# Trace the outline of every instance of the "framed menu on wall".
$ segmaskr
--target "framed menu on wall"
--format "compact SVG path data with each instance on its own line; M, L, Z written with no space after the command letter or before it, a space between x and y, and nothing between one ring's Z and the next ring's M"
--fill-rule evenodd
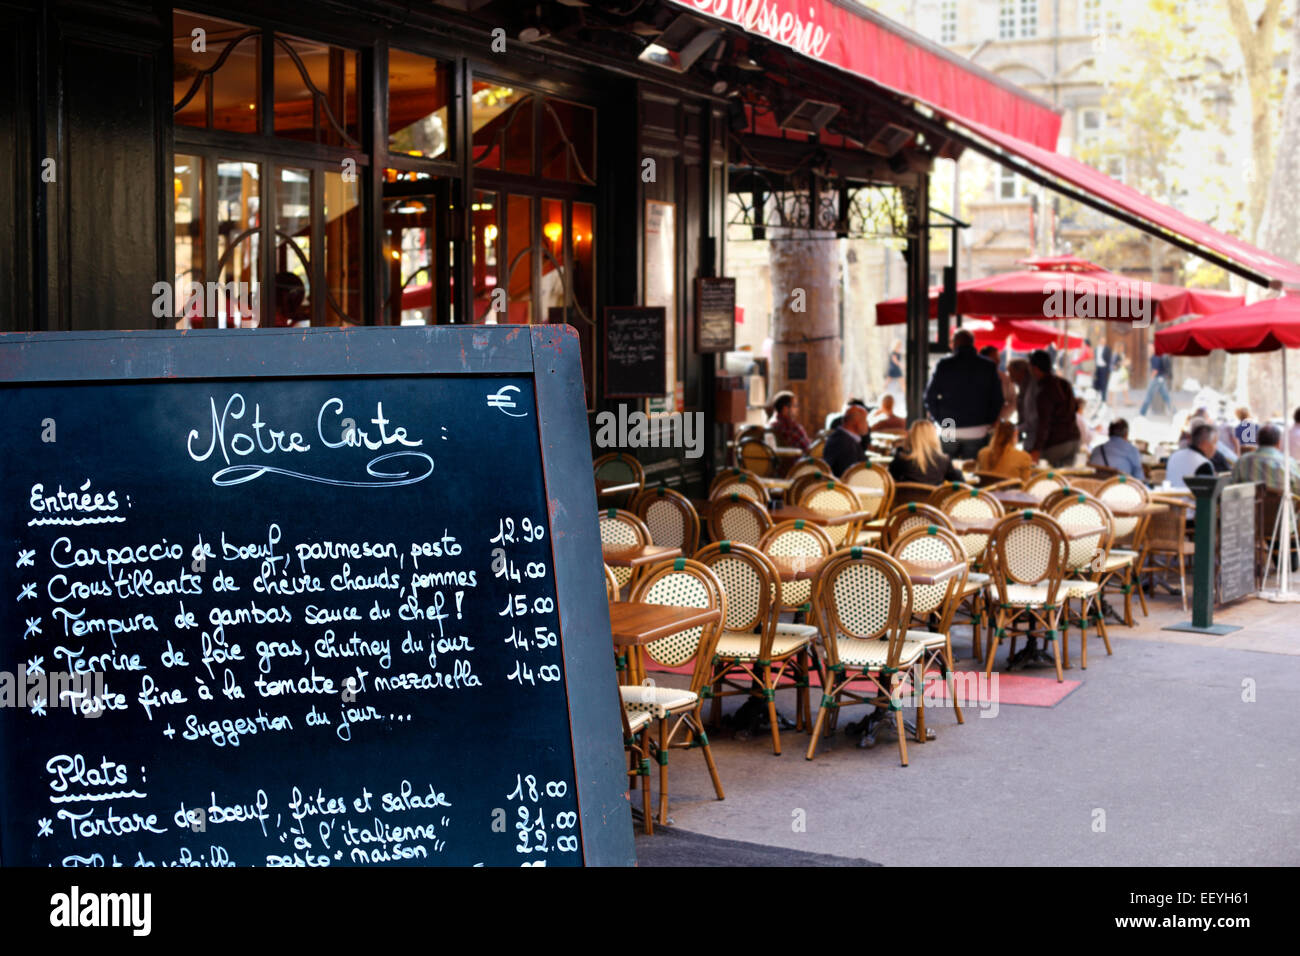
M702 354L731 351L735 348L736 280L731 277L702 278L695 279L696 323L696 350Z
M669 398L663 411L672 411L671 397L674 393L677 369L676 349L677 331L676 248L675 203L647 199L645 210L644 239L644 286L643 305L647 307L661 307L664 311L664 331L665 357L662 395Z

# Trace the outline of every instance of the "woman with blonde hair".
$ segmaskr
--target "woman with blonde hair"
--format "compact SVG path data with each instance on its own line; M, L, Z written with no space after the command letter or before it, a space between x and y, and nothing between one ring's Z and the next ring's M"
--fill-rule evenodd
M1008 478L1027 479L1033 467L1033 460L1029 454L1016 446L1017 432L1016 426L1005 419L997 423L993 436L989 445L979 451L976 462L976 470Z
M890 463L889 470L895 481L937 485L944 481L961 481L961 475L953 465L950 458L942 452L938 433L933 423L927 420L918 420L910 426L905 440Z

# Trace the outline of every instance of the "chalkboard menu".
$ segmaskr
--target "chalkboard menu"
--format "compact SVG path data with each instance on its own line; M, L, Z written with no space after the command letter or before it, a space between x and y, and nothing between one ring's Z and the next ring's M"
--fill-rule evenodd
M666 354L665 313L664 307L606 307L605 341L603 368L604 395L608 398L658 397L665 395Z
M631 824L623 789L622 750L576 334L568 326L532 328L400 328L16 335L0 337L0 405L9 424L0 478L7 505L0 517L0 673L19 676L20 705L0 707L0 855L8 866L567 865L632 862Z
M696 278L696 343L698 353L708 353L731 351L735 345L736 280L730 277Z
M1223 488L1218 499L1219 531L1218 537L1219 551L1217 594L1219 603L1226 603L1254 593L1256 589L1255 566L1255 485L1248 483L1227 485Z

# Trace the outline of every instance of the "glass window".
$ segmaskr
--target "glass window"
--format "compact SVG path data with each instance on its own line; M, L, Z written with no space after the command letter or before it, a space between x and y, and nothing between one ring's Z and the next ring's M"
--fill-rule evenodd
M273 301L268 305L272 315L265 324L279 326L310 325L313 310L312 239L312 170L304 168L277 167L275 258L275 285Z
M388 147L390 152L429 158L444 156L450 153L450 134L449 104L451 99L450 78L446 65L434 59L390 48L388 71L388 96L389 118Z
M1033 37L1037 35L1038 15L1038 5L1037 0L1019 0L1019 10L1020 14L1019 35L1023 37Z
M1102 22L1101 13L1102 4L1100 0L1081 0L1080 7L1080 20L1081 30L1085 33L1094 34L1100 31Z
M474 165L481 168L527 175L533 175L533 97L529 92L487 81L475 81L472 97L472 117Z
M476 323L495 324L498 320L498 312L505 312L505 304L503 298L494 295L498 285L499 253L501 237L499 199L497 193L478 191L474 195L471 211L471 258L473 281L473 299L472 314Z
M325 325L355 325L361 323L364 312L362 298L365 253L362 240L360 194L359 184L355 177L346 178L338 172L324 172L324 228L325 306L323 320Z
M564 101L548 98L542 102L542 175L547 178L594 185L595 163L595 131L596 117L593 109Z
M998 11L998 39L1010 39L1016 36L1016 0L1000 0Z
M384 232L383 267L386 272L386 295L384 321L390 324L415 325L433 324L436 320L435 283L437 236L436 199L432 194L405 196L387 199L384 205Z
M217 280L220 284L215 313L196 325L214 326L221 328L259 325L254 292L260 280L260 166L256 163L220 160L217 165Z
M176 125L256 134L260 128L260 31L238 23L177 10L173 18L173 103Z
M191 282L205 283L202 179L203 167L201 157L176 153L173 162L173 217L175 238L174 283L180 293L177 297L180 301L174 304L174 317L182 318L186 310L181 306L188 306L185 285Z
M955 43L957 39L957 5L956 0L942 0L940 7L940 42L946 44Z
M358 147L360 143L358 124L358 53L313 41L276 34L274 57L275 109L274 134L278 136L332 145Z
M531 324L533 317L534 290L533 283L534 219L532 197L517 195L508 195L505 206L505 260L500 269L502 286L506 289L506 313L504 317L498 316L498 320L513 324Z

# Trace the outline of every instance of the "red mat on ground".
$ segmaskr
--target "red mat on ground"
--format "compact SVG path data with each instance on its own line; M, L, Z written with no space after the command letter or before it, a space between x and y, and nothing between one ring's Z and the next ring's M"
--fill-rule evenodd
M1055 676L1043 677L995 672L987 682L980 671L960 671L955 674L957 697L962 705L974 705L985 702L1019 706L1054 707L1083 683L1074 679L1057 682ZM931 680L926 689L927 700L947 698L947 684L940 679L937 670L928 673ZM654 672L690 675L693 670L692 664L676 668L661 667L652 665L647 670ZM812 677L813 686L820 685L815 672Z

